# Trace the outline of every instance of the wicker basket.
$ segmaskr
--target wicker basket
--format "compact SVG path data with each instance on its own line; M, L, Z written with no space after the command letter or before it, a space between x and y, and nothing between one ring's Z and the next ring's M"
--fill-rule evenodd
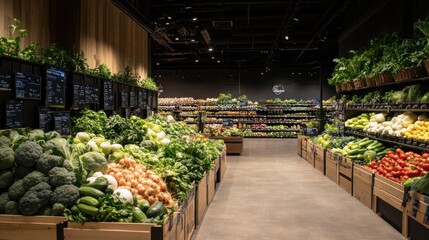
M375 80L375 78L373 77L365 77L366 85L367 87L371 87L376 85Z
M396 72L393 76L395 82L397 82L405 80L420 78L426 76L426 72L420 67L412 67L414 68L401 69Z
M341 84L337 84L335 85L336 91L337 93L342 91Z
M355 79L354 81L353 79L353 83L356 90L357 89L364 88L366 85L366 81L363 79Z
M341 83L341 90L343 91L347 91L347 83Z
M386 84L394 81L392 74L389 72L385 72L383 73L379 75L378 76L378 80L379 78L382 84Z
M346 86L347 91L349 91L354 90L354 86L353 82L348 82L347 81Z

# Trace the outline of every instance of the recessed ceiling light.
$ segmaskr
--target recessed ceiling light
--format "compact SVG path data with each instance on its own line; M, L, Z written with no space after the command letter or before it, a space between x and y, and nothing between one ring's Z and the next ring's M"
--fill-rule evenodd
M196 17L195 17L191 20L196 21L199 19Z
M191 42L195 42L195 39L191 39Z
M166 22L166 25L170 25L170 23L168 22Z
M293 75L296 73L292 72L292 76Z
M213 51L213 48L209 48L208 51L211 51L209 52Z
M172 19L169 15L167 18L167 19L171 20Z
M217 63L220 63L222 61L218 60Z
M185 7L186 10L192 9L192 6L188 5L186 6Z
M213 57L212 55L211 59L215 59L214 55Z
M177 37L174 39L177 41L180 39Z
M299 18L295 17L293 17L294 22L295 21L299 21Z
M286 40L289 40L289 36L287 34L285 37Z
M158 62L155 64L159 66L161 64Z
M262 73L261 71L261 75L264 75L263 71Z
M197 60L196 58L195 62L199 62L198 58Z

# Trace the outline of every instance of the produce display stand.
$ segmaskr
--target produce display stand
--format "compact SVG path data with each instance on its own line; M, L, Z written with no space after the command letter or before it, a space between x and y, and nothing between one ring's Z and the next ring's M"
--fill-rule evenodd
M196 205L195 213L196 219L195 225L200 225L202 222L207 206L207 175L205 172L204 175L197 185L196 194L196 201L195 205Z
M63 230L67 220L67 218L63 217L37 216L30 216L12 215L0 214L0 238L6 240L12 240L19 239L26 240L41 239L48 240L63 239Z
M373 199L372 207L374 212L378 214L396 229L402 233L406 238L407 234L408 220L405 210L403 206L404 192L404 186L398 183L392 181L382 176L376 174L374 178Z
M215 168L210 169L212 170L207 171L207 179L206 177L207 185L207 206L210 205L211 202L214 196L216 188L215 189L216 177L215 172Z
M307 160L307 147L308 139L310 138L302 138L301 141L301 157L306 160Z
M191 239L193 233L196 225L196 217L195 219L196 213L196 186L194 186L194 187L185 201L183 207L183 216L185 220L184 235L184 239L187 240Z
M325 175L325 148L317 144L315 144L314 147L315 151L314 156L314 167L324 175Z
M224 147L224 148L220 155L220 167L219 165L220 171L218 172L220 172L218 180L219 182L223 181L226 172L227 166L227 162L226 151L226 147Z
M372 171L360 165L354 164L353 167L353 196L369 208L372 209L373 195L373 193L374 175Z
M307 140L307 149L306 153L307 155L306 159L308 163L309 162L314 168L314 153L315 155L314 149L314 145L311 141Z
M352 160L344 157L340 157L339 165L338 184L345 190L352 195L353 191L353 164Z
M234 154L242 155L243 149L243 137L241 136L221 137L223 136L212 136L211 139L218 139L223 140L226 146L226 153L227 155Z
M408 231L407 236L414 240L427 239L427 236L429 236L429 197L419 193L412 193L411 196L406 197L406 214L408 218L408 225L407 229Z
M178 212L173 213L176 214L176 234L175 239L178 240L185 240L186 232L186 220L185 211L186 210L182 209Z
M302 135L298 135L298 141L297 148L298 156L302 157L303 156L302 152L303 154L303 142L304 144L306 143L306 139L310 138L307 136ZM304 148L305 150L306 153L306 148Z
M338 159L338 155L337 155L330 150L328 148L326 151L326 176L333 181L338 184L339 172L339 166Z

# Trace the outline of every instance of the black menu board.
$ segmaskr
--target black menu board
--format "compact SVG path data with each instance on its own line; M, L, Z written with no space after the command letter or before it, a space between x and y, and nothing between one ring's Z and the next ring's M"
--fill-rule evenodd
M12 81L11 78L13 77L10 75L4 74L0 74L0 91L11 91L12 87L11 85Z
M10 128L22 128L23 126L23 105L22 101L18 101L10 100L6 102L6 107L5 128L9 129Z
M39 107L39 128L46 132L50 131L51 129L52 117L52 113L45 107Z
M46 89L47 93L46 96L46 100L47 106L52 107L61 108L65 107L65 74L64 70L52 66L48 66L46 69Z
M129 98L128 98L129 96L127 92L122 91L121 94L121 107L127 108L129 105Z
M67 135L71 135L70 113L70 112L63 111L65 112L53 112L54 124L54 130L64 136Z
M134 91L130 91L129 96L129 103L131 108L137 107L138 105L138 100L137 96Z
M15 92L16 98L20 99L24 99L41 100L41 80L40 76L25 73L17 72L16 71L15 78Z
M141 108L145 108L147 104L147 91L144 89L140 88L139 90L138 107Z
M85 85L75 84L73 86L73 101L72 108L75 109L84 109L85 107L85 100L86 102L85 93Z
M113 87L113 82L110 80L106 79L105 81L104 79L103 90L103 96L104 110L113 110L114 106Z
M91 85L86 85L85 88L85 103L94 104L98 104L99 102L99 91L98 87Z

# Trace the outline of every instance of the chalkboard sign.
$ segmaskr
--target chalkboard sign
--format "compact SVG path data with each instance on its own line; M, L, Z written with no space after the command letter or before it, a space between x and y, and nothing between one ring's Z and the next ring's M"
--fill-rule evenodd
M16 72L15 77L15 94L16 98L21 99L41 100L41 77L36 75L28 74L26 73Z
M53 112L54 124L54 130L64 136L69 135L71 135L70 113L70 112L63 111L65 112Z
M12 87L11 85L12 81L11 82L12 77L11 75L1 74L0 75L0 91L11 91Z
M45 107L39 107L39 128L46 132L50 131L51 129L52 117L52 113Z
M46 67L46 87L47 95L46 100L47 106L52 107L61 108L65 107L65 74L64 70L51 66Z
M304 135L309 136L317 136L318 134L318 129L316 128L303 128L303 131Z
M129 106L129 98L128 93L123 91L122 93L121 91L121 107L126 108Z
M224 127L232 127L233 125L233 120L231 119L223 119L223 122L222 123Z
M85 100L86 102L85 93L85 86L83 85L77 84L73 84L73 101L72 108L75 109L84 109L85 107Z
M91 85L86 85L85 88L85 103L92 104L98 104L99 102L99 91L98 87Z
M136 94L134 93L136 92L130 91L129 96L129 103L131 108L137 107L138 105L138 99Z
M240 100L238 103L239 106L247 106L248 104L248 100Z
M23 126L23 105L22 101L18 101L10 100L6 102L6 107L5 128L9 129L12 128L22 128Z
M103 101L104 107L103 105L104 110L113 110L114 106L113 87L113 83L111 80L105 79L103 83Z
M139 90L138 107L141 108L145 108L147 104L147 91L144 89L139 89Z

